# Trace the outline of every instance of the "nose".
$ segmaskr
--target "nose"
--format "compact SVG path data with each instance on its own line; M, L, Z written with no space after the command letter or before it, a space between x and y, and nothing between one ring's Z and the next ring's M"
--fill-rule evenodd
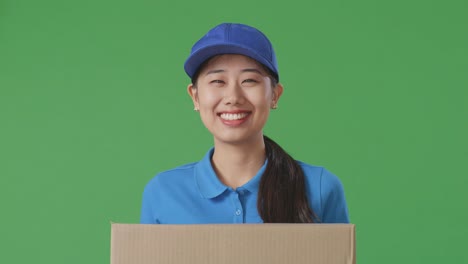
M240 105L244 103L245 99L243 91L241 86L236 83L231 84L233 85L228 85L225 90L224 92L224 96L223 100L226 105Z

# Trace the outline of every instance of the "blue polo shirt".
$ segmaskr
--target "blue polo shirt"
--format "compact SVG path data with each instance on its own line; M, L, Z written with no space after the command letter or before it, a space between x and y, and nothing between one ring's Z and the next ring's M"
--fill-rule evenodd
M158 174L148 183L144 189L140 222L144 224L198 224L221 223L259 223L263 222L257 211L257 198L260 180L266 167L267 160L254 177L248 182L235 190L223 184L218 178L210 161L214 151L213 147L201 161L181 166ZM310 205L322 223L349 223L348 211L342 184L337 177L322 167L314 166L299 162L304 172L306 180L306 189Z

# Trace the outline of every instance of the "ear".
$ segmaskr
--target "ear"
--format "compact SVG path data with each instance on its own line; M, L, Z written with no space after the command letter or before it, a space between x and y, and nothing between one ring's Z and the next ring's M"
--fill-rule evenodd
M194 109L197 110L199 109L198 94L198 90L192 83L188 85L187 90L188 93L192 100L194 105Z
M272 105L272 107L276 107L280 98L282 94L284 89L282 84L280 83L279 82L273 90Z

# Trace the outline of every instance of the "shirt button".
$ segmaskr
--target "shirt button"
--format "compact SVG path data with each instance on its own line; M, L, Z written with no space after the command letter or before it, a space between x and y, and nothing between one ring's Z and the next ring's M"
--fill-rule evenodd
M237 209L235 213L235 214L239 216L241 214L241 210L239 209Z

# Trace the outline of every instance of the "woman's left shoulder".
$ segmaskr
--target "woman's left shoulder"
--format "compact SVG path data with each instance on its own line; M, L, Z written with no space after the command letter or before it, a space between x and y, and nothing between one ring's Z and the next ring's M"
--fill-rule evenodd
M323 167L311 165L303 162L298 162L303 170L305 177L312 207L322 223L349 223L349 218L347 205L345 197L343 185L338 177Z
M323 187L338 188L342 189L342 185L340 179L334 174L325 168L326 167L313 165L301 161L297 161L298 163L301 167L307 180L310 181L319 181L321 186Z
M324 168L325 167L319 166L318 166L310 164L300 161L296 161L300 166L304 172L308 177L309 175L309 174L313 176L318 174L319 176L320 174Z

